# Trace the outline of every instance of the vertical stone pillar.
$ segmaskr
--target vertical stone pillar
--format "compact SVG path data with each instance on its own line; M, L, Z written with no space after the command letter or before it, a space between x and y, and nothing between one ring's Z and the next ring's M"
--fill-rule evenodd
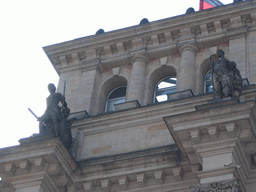
M237 67L240 71L241 74L243 78L248 77L247 75L246 50L246 45L247 27L246 27L241 26L243 25L242 21L241 16L238 16L230 19L231 25L234 29L230 30L229 31L226 35L229 37L229 60L234 61L236 62L237 66Z
M239 69L241 74L243 78L246 77L247 77L246 57L246 39L245 35L242 35L238 37L230 37L229 40L229 57L231 61L235 61L236 64L238 69Z
M132 101L136 100L141 104L143 103L143 99L145 83L145 76L146 66L148 62L148 60L146 56L142 55L138 55L134 57L133 57L131 61L132 63L132 69L130 79L128 83L127 97L127 101Z
M190 44L186 44L180 48L181 58L179 77L179 78L177 81L178 85L177 86L177 91L181 91L191 89L194 93L195 89L196 63L196 57L195 59L197 49L196 47Z
M256 32L254 31L253 31L248 34L248 68L250 69L247 69L247 77L249 81L250 84L255 84L256 82L256 65L255 67L256 59L256 54L255 50L256 44Z
M95 99L96 97L95 92L97 87L95 83L97 80L98 73L98 69L96 66L92 69L88 70L82 72L81 81L79 87L77 96L76 100L76 104L75 111L79 111L86 110L90 115L94 113L93 109L94 109L95 104L96 100Z

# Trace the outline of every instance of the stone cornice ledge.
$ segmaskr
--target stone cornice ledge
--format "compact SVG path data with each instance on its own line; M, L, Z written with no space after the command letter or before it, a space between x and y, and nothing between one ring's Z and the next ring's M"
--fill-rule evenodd
M43 48L47 55L50 54L62 53L71 49L79 49L86 46L91 48L95 45L104 43L105 44L109 44L109 42L119 41L121 39L128 39L135 35L137 36L146 33L150 32L159 31L159 29L163 30L167 28L175 28L179 29L185 26L192 26L196 23L203 23L203 20L208 21L212 21L220 17L225 17L229 18L229 15L238 12L240 13L247 10L251 10L256 8L256 1L254 0L253 1L249 1L237 4L231 4L220 7L214 9L197 12L192 14L188 14L180 15L173 17L156 21L149 23L150 27L144 26L137 26L139 25L134 26L105 33L101 37L94 35L80 38L61 43L43 47ZM213 15L217 15L214 18Z
M145 46L143 38L147 37L154 38L155 44L146 46L150 53L149 59L156 57L158 53L163 54L160 56L165 56L163 52L178 52L175 47L177 43L181 44L188 43L189 39L180 35L181 30L188 34L191 27L197 27L201 24L206 26L206 23L218 21L228 19L233 17L237 17L239 11L239 16L249 14L255 12L255 8L256 0L253 1L248 1L241 3L228 5L208 10L200 11L195 13L182 15L157 21L149 23L148 25L142 26L134 26L110 32L105 33L101 35L85 37L45 47L43 49L58 72L59 58L65 56L69 56L68 62L72 62L71 55L75 54L82 56L77 59L84 59L87 52L92 50L96 53L96 49L100 50L105 49L107 50L106 56L101 56L100 61L107 63L112 60L117 63L122 54L130 54L135 47L132 46L133 42L137 42L136 39L143 44L142 47ZM193 41L195 40L199 43L205 40L213 42L213 40L201 38L199 33L198 35L190 34L195 37L189 40ZM154 36L159 35L159 30L163 33L166 39L166 43L160 43L158 39ZM120 46L117 54L112 54L110 45ZM223 38L223 34L221 37L219 32L215 38L210 33L211 39ZM252 15L253 23L247 26L254 27L255 23L255 17ZM131 46L125 47L124 42L129 42ZM170 34L177 31L176 38ZM129 58L129 56L124 58Z

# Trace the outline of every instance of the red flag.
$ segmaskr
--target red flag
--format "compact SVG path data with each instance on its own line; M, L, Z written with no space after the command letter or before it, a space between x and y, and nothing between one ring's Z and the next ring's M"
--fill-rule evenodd
M223 3L218 0L200 0L200 6L199 10L203 10L211 8L220 6L224 5Z

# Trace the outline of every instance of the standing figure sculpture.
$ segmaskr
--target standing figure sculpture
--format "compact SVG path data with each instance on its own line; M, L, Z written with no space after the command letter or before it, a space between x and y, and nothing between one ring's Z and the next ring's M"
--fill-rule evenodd
M56 88L54 84L49 84L48 87L50 94L46 99L47 103L47 108L45 112L42 116L38 118L39 124L39 130L40 134L43 133L47 133L51 132L57 137L59 136L61 132L60 128L62 127L61 125L61 121L66 119L69 115L69 109L67 108L67 104L64 97L60 94L62 93L56 93ZM61 103L62 107L59 106L59 103Z
M222 50L218 50L217 52L218 60L213 63L212 66L212 79L214 94L214 99L219 99L225 97L231 96L233 98L237 99L241 96L242 79L241 75L239 71L236 67L236 63L233 61L228 61L230 60L224 58L224 56L225 52Z

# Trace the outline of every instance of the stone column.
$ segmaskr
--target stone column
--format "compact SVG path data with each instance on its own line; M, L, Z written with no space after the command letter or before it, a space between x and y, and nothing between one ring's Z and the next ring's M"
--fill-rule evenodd
M196 57L196 52L197 48L194 46L190 44L185 44L187 45L184 45L180 48L181 58L179 77L179 78L177 81L177 91L181 91L191 89L194 93L195 89L195 85L196 67L196 60L195 55Z
M127 97L127 101L132 101L136 100L141 104L143 103L143 99L145 83L145 76L146 66L148 62L148 60L146 56L142 55L138 55L134 57L133 57L131 61L132 63L132 69L130 79L128 83Z

